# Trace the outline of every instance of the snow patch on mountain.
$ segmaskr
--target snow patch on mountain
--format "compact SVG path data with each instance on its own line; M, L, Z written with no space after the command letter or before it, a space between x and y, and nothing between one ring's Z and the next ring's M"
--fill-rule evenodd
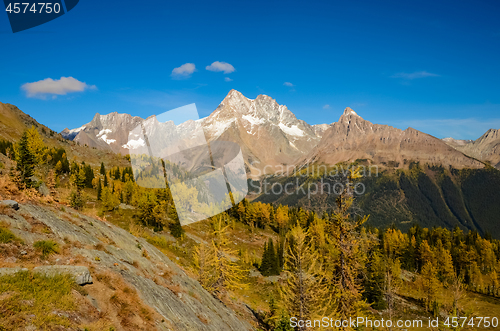
M85 129L86 127L86 125L82 126L78 128L70 130L69 129L69 133L77 133Z
M145 146L145 141L141 138L140 138L136 140L129 140L127 143L127 144L122 145L123 148L130 149L137 149L137 148Z
M228 128L234 123L236 119L232 119L227 121L217 122L213 122L209 125L205 127L206 130L210 132L213 136L214 137L218 137L223 134L226 130Z
M248 115L243 115L242 118L247 121L252 125L257 125L266 123L265 122L265 120L261 118L260 119L256 117Z
M105 136L109 133L112 133L112 130L108 129L104 129L102 130L98 133L97 138L102 138L100 137ZM103 140L105 140L104 138Z
M284 123L279 123L279 125L278 125L283 132L288 135L297 136L304 136L304 131L297 127L299 126L296 125L291 126L293 127L289 127L283 124Z

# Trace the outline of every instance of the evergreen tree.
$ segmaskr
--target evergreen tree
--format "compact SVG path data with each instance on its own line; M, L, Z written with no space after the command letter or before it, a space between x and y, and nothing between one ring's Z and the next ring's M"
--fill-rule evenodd
M276 251L274 247L274 243L272 239L270 237L268 246L269 256L270 266L269 271L270 275L279 275L280 271L278 256Z
M92 181L94 177L94 172L91 166L90 165L86 165L84 168L85 174L85 187L90 188L92 188Z
M270 265L268 249L267 242L264 243L263 256L262 254L261 264L259 269L261 273L263 276L267 276L269 275L268 273Z
M282 311L280 318L277 323L275 329L274 327L273 331L294 331L293 327L290 324L290 317L287 315Z
M259 269L263 276L279 275L280 271L281 271L279 257L278 259L278 254L275 249L273 241L271 237L268 242L264 244L264 250L261 265Z
M108 187L108 179L106 174L104 174L104 180L103 185L104 187Z
M157 207L158 201L156 195L148 191L140 197L138 205L138 214L139 220L147 226L156 226L158 220L158 216L159 216L155 210L156 205Z
M102 188L101 181L99 178L97 189L97 200L100 201L101 201Z
M30 178L34 175L34 171L37 160L37 156L30 146L30 137L29 132L25 130L17 146L16 154L17 168L19 172L20 177L20 181L27 187L32 187L32 182Z
M174 220L169 224L170 233L176 238L180 238L183 236L184 232L184 231L178 219Z
M105 174L106 176L106 172L105 167L103 162L101 162L100 173L100 174L104 176Z
M384 287L383 285L385 281L384 262L383 256L379 250L375 250L372 254L368 264L367 273L365 280L365 286L364 284L365 291L363 295L368 301L368 302L372 304L375 309L380 310L384 309L388 306L384 297Z

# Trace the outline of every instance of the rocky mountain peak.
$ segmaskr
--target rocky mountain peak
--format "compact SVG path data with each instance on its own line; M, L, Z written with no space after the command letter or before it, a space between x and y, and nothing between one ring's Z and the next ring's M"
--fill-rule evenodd
M489 129L483 136L478 139L500 139L500 130L498 129Z
M338 122L341 123L345 123L349 124L351 122L355 120L363 120L356 112L349 107L346 107Z
M346 115L354 115L359 116L356 112L349 107L346 107L343 114Z

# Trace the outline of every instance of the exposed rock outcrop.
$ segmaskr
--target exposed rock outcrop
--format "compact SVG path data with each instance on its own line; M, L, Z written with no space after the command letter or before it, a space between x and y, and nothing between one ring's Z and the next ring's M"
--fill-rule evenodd
M18 210L19 208L18 202L17 202L13 200L2 200L1 202L0 200L0 205L6 206L15 210Z
M1 220L10 224L11 231L29 245L38 240L54 240L61 246L71 246L69 258L56 262L60 265L35 267L33 271L51 275L59 273L68 273L74 275L78 284L91 284L94 274L112 273L122 278L131 288L135 289L144 303L155 310L165 322L158 321L159 330L211 330L215 331L230 330L254 330L251 325L201 287L201 285L156 248L143 239L134 236L128 232L109 223L79 213L73 210L64 211L46 206L20 204L20 209L9 216L0 214ZM33 220L43 223L50 230L43 233L33 233ZM0 269L0 273L21 271L21 268L8 268L8 272ZM73 266L73 257L78 257L80 266ZM91 293L94 285L87 285L85 288ZM97 302L90 302L94 307Z
M41 266L33 268L33 272L42 274L46 276L52 277L56 275L67 274L71 275L74 279L77 284L80 285L92 284L92 277L87 267L83 266L76 266L56 265L51 266Z

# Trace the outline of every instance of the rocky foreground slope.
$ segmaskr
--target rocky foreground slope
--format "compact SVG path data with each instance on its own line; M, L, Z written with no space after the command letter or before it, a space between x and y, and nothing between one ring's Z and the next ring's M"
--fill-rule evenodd
M18 211L5 206L0 209L0 223L6 224L15 235L23 240L22 244L1 244L0 266L5 274L6 268L24 268L31 270L42 265L78 266L88 267L93 284L83 286L87 295L80 299L80 315L73 313L69 318L77 324L107 319L118 330L239 330L253 330L252 326L239 315L252 315L244 306L238 314L227 307L202 288L200 284L170 260L160 251L142 238L138 238L124 230L104 221L81 214L71 209L64 211L60 207L32 204L20 204ZM60 252L45 260L38 258L33 248L33 242L50 239L58 243L61 248ZM123 316L122 311L116 308L120 293L137 293L138 299L128 299L134 301L128 313ZM30 326L27 319L25 327Z

